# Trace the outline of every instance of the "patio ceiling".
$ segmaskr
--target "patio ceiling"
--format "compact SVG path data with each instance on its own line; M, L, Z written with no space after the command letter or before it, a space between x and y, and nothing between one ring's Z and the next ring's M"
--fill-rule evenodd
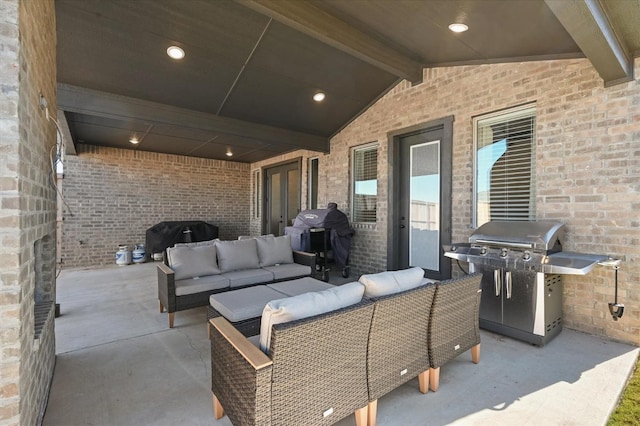
M328 152L330 138L401 79L420 82L423 67L588 57L606 85L633 79L633 56L640 55L640 2L632 0L424 0L319 0L297 1L257 0L56 0L58 105L64 116L73 144L67 143L67 152L73 152L77 144L89 144L252 163L300 148ZM187 54L181 62L170 59L165 52L169 45L181 46ZM457 34L447 29L452 22L463 22L470 30ZM327 97L322 103L312 102L312 96L321 90ZM141 143L133 146L128 140L135 135Z

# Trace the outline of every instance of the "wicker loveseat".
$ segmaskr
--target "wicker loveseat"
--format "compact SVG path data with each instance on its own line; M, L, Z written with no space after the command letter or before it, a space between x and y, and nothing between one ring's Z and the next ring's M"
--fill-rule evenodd
M410 380L418 376L420 392L427 393L430 380L435 381L435 391L439 375L431 373L433 367L438 368L448 360L471 348L474 362L478 361L479 349L478 314L480 275L475 275L431 284L422 277L423 271L419 268L361 276L359 283L351 283L344 286L363 285L363 299L357 305L299 320L305 304L316 306L322 303L304 302L312 293L269 302L263 312L260 335L248 339L222 317L211 319L212 386L215 417L221 418L225 409L234 425L279 424L332 424L355 410L357 424L376 425L377 399ZM287 303L296 308L296 315L284 315L284 319L293 321L273 325L269 312L286 313ZM360 383L366 383L367 410L362 410L362 399L350 400L350 396L361 394ZM350 315L362 305L372 307L372 312L356 320ZM435 323L431 322L435 311L439 314ZM337 402L345 398L349 401L341 405ZM432 343L436 356L432 357ZM363 338L365 347L360 347Z
M210 240L202 242L177 244L173 247L167 249L164 263L158 265L157 271L158 281L158 298L161 312L167 311L169 315L169 327L173 328L175 312L208 305L211 294L257 285L299 278L311 275L315 268L315 254L291 250L290 236L277 237L265 236L231 241Z

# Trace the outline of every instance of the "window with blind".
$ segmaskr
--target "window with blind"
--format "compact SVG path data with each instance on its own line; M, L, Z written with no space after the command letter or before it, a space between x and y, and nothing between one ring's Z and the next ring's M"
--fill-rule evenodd
M352 152L352 212L352 220L355 222L376 222L377 186L377 144L373 145L368 145L364 147L354 148Z
M535 106L529 105L474 118L475 170L474 188L475 202L475 227L493 220L524 221L534 220L535 215L534 207L535 197L534 191L535 129L536 114Z

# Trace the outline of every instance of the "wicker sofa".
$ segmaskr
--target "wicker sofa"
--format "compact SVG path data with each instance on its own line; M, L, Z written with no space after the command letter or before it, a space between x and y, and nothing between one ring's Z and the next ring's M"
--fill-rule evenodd
M311 275L315 268L315 254L292 250L289 236L277 237L271 236L255 237L229 241L214 240L195 243L183 243L167 249L163 264L158 265L157 271L158 283L158 295L160 312L168 311L169 327L173 328L175 312L208 305L211 294L238 289L244 287L299 278Z
M221 418L225 410L234 425L279 424L332 424L355 410L357 424L375 425L378 398L418 376L420 392L427 393L431 379L437 381L438 375L431 374L432 367L438 368L449 360L471 348L474 362L479 360L478 306L481 275L476 275L430 284L424 279L420 267L402 271L394 271L362 276L359 282L364 288L362 301L350 300L355 304L332 312L306 311L304 298L317 297L309 293L268 303L263 313L259 336L247 338L222 317L211 318L212 387L215 417ZM362 398L340 405L342 400L353 392L359 395L362 380L366 385L367 411L362 412ZM372 306L371 312L357 321L349 314L363 306ZM285 323L274 323L270 316L273 311L283 314ZM269 386L283 379L288 385ZM439 313L436 322L432 322L434 312ZM345 394L343 379L349 387ZM285 313L294 306L293 314ZM432 348L434 344L435 358L431 355ZM364 349L359 346L364 338Z

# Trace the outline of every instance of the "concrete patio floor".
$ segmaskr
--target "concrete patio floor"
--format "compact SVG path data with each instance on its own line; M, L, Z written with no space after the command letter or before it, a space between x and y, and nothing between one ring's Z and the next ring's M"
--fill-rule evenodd
M146 264L86 270L64 270L57 279L57 302L61 304L61 316L55 320L57 362L43 424L47 426L104 425L231 425L227 417L217 421L213 418L210 385L210 349L207 335L205 307L176 313L174 329L168 329L167 313L159 313L156 285L156 264ZM417 378L380 399L378 405L378 425L603 425L615 407L638 356L639 348L564 329L559 336L542 348L483 331L480 364L472 364L470 353L463 354L442 368L440 390L424 395L418 392ZM343 426L356 424L351 416L337 423Z

